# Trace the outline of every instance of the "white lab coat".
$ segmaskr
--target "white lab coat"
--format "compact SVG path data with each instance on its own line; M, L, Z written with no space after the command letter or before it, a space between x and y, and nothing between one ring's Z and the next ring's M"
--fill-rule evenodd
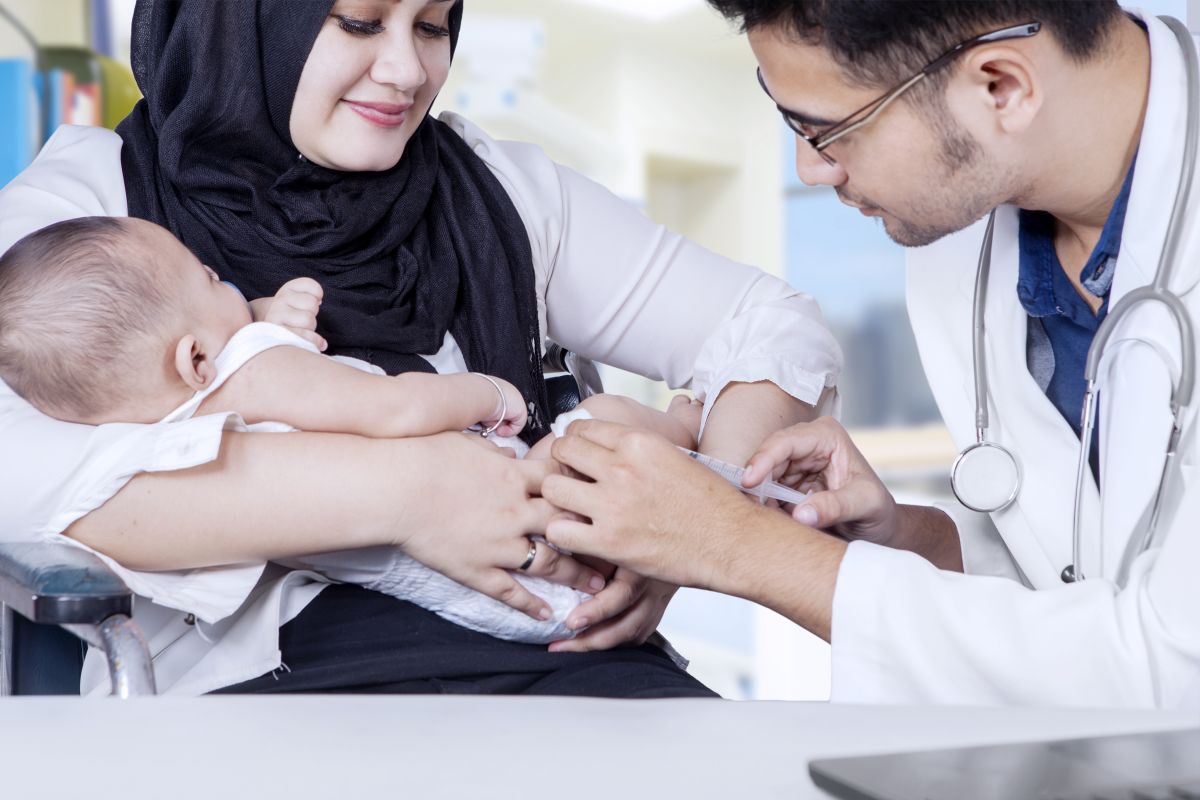
M942 573L913 557L861 544L852 545L839 577L833 622L834 698L854 701L1200 708L1200 475L1196 400L1187 414L1176 474L1168 485L1156 548L1139 556L1124 589L1113 582L1136 523L1149 509L1161 470L1170 424L1171 373L1180 362L1177 330L1161 307L1142 305L1123 321L1111 341L1102 374L1099 416L1102 494L1090 479L1086 497L1084 566L1091 579L1077 585L1063 585L1059 574L1072 560L1072 514L1079 439L1028 373L1026 358L1026 316L1015 291L1018 269L1018 210L1006 206L998 211L986 314L986 358L989 380L990 438L1016 454L1023 475L1020 491L1012 506L989 516L955 508L967 571L1001 577ZM975 441L971 343L973 287L984 222L913 253L908 262L908 305L925 372L957 447ZM1134 288L1151 282L1155 274L1181 166L1186 112L1186 71L1178 41L1166 24L1147 16L1152 56L1149 100L1109 308ZM1172 288L1200 321L1200 181L1198 177Z

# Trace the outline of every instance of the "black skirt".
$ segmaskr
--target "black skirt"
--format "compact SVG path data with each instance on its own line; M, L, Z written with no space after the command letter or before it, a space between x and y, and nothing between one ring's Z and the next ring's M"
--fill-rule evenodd
M406 693L429 694L516 694L640 698L718 697L715 693L676 666L662 649L652 645L586 653L549 653L545 646L505 641L457 626L418 606L353 585L334 585L325 589L297 617L280 628L283 667L239 685L223 688L217 693Z

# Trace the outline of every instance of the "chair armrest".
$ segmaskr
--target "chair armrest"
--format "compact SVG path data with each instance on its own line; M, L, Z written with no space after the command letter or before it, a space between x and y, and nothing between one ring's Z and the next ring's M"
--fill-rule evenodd
M133 594L124 584L102 561L84 550L66 545L38 544L0 544L0 602L35 623L60 625L98 625L114 614L131 615Z

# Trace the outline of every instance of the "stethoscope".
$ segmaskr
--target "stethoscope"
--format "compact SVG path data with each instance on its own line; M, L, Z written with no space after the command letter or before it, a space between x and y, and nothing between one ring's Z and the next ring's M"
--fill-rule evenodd
M1148 523L1127 552L1118 572L1117 584L1123 584L1133 560L1152 545L1160 514L1165 484L1174 460L1181 432L1182 415L1191 401L1195 380L1192 322L1183 302L1168 289L1180 244L1183 218L1190 193L1200 135L1200 112L1196 100L1200 83L1200 60L1189 30L1178 20L1164 15L1161 19L1179 39L1187 68L1187 125L1182 168L1162 253L1153 282L1130 292L1111 309L1097 331L1088 352L1085 370L1085 392L1081 416L1081 443L1076 476L1072 538L1072 563L1062 571L1064 583L1085 579L1081 565L1083 500L1097 406L1099 369L1107 342L1120 321L1142 302L1160 303L1173 317L1181 338L1181 368L1178 380L1173 383L1171 401L1173 424ZM987 223L980 253L973 303L973 354L976 442L960 452L951 470L951 484L958 501L971 510L988 513L1001 511L1015 501L1021 485L1020 463L1008 449L987 439L989 423L984 338L984 318L996 211L992 212Z

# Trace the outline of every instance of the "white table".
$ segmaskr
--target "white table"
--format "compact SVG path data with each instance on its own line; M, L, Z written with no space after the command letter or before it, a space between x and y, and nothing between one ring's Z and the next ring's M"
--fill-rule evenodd
M297 797L518 798L821 798L807 776L807 760L816 757L1170 729L1200 725L1195 713L872 707L684 700L626 701L526 698L303 696L295 697L212 697L196 699L84 700L73 698L6 698L0 702L0 798L54 797L237 798Z

